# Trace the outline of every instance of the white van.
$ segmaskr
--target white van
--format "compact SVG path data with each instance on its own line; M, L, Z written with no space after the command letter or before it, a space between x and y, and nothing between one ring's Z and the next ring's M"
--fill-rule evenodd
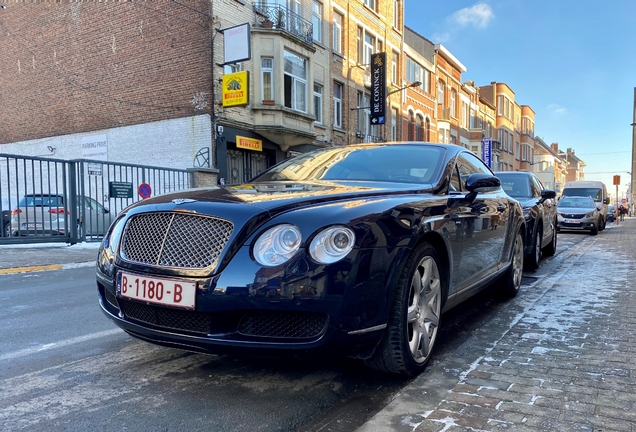
M603 230L606 225L608 209L608 205L610 202L605 184L599 181L586 181L575 181L567 182L564 187L561 196L576 196L591 197L595 202L602 216L602 220L599 226L599 231Z

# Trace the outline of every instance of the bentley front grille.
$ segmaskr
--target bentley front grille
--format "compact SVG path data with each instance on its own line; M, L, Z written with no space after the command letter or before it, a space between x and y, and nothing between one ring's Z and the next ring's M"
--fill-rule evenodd
M229 221L219 218L190 214L167 212L136 214L128 221L122 241L121 258L129 262L159 266L194 269L207 268L215 264L233 231L233 224Z
M124 300L120 299L125 314L128 319L168 329L178 330L202 334L208 334L210 329L210 318L208 314L194 311L171 309L144 304L128 300Z

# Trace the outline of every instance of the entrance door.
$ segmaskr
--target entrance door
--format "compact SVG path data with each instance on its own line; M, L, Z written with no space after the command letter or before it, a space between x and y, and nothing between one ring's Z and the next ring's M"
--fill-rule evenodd
M265 170L270 166L267 152L258 152L227 149L227 159L228 175L227 184L237 184L244 183Z

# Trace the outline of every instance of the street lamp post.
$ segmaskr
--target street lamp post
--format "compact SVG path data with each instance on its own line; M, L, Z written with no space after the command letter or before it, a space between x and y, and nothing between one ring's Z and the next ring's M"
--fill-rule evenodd
M631 183L631 188L630 186L631 193L629 206L633 214L635 210L634 206L636 203L636 186L635 182L636 170L636 86L634 90L633 122L631 125L632 127L632 161L630 177Z

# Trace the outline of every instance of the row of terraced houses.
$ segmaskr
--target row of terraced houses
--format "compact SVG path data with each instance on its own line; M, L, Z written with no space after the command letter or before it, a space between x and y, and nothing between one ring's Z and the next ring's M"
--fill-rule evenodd
M465 78L468 68L443 45L430 40L404 25L404 0L201 0L28 3L6 0L0 12L0 100L0 153L81 158L81 142L93 136L106 137L109 161L142 163L181 168L191 167L208 172L219 183L238 184L288 156L321 147L383 141L426 141L462 145L481 157L484 138L492 142L492 168L496 171L534 171L547 188L559 189L565 181L582 179L585 165L570 148L563 152L556 143L547 143L535 135L535 110L517 101L513 87L496 81L481 85ZM371 57L376 53L386 53L386 115L384 125L371 123ZM248 23L249 59L227 63L229 30ZM225 75L247 71L245 104L223 106Z

